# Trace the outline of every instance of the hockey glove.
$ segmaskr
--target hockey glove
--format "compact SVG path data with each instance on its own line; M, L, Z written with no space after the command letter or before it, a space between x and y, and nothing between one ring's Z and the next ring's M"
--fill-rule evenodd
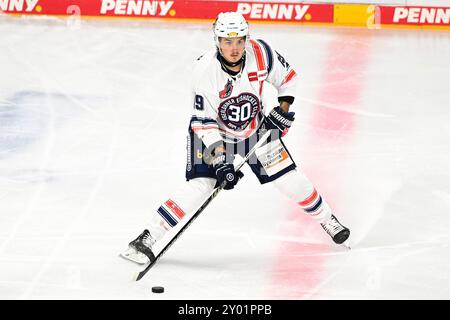
M228 190L233 189L239 180L243 176L242 172L238 171L238 172L235 171L233 163L228 163L224 160L226 160L225 154L219 154L214 157L212 163L213 167L216 177L217 181L217 185L222 187L223 189Z
M276 106L265 119L264 122L266 129L276 129L280 131L282 137L287 134L288 131L292 124L295 119L295 112L289 112L285 113L279 106Z

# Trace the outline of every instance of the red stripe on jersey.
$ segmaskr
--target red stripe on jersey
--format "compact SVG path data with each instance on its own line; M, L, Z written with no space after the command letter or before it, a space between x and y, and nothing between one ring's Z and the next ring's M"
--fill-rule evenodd
M262 88L264 85L264 81L260 81L259 84L259 96L263 95L262 94Z
M265 69L263 54L261 48L255 40L250 40L252 46L255 53L256 61L257 59L258 70L260 71Z
M264 61L262 50L258 43L254 40L250 40L252 46L255 53L255 55L259 71L265 70L265 66ZM260 87L259 94L261 97L263 86L264 81L260 81Z
M304 207L311 205L317 197L318 195L317 191L314 189L313 193L308 198L303 201L297 203L301 206Z
M287 75L284 80L283 79L282 85L290 81L296 74L297 73L293 70L291 70Z
M257 118L256 117L251 121L250 125L250 129L252 130L255 129L256 125Z
M253 128L248 127L242 131L239 132L239 133L232 131L227 130L225 129L219 128L219 132L220 130L226 136L234 138L245 139L249 137L250 135L254 133L252 129ZM254 118L253 122L255 120Z
M182 219L185 215L184 211L174 202L170 199L165 202L165 204L166 206L171 209L171 211L175 213L176 216L180 219Z
M192 130L195 132L203 130L219 129L217 125L214 126L206 126L192 127Z
M264 81L260 81L260 87L259 94L261 97L263 88Z

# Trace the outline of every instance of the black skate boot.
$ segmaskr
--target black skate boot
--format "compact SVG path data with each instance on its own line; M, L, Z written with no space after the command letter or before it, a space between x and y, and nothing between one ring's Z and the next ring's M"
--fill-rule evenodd
M150 261L151 262L155 260L155 256L152 251L152 246L154 242L154 240L151 236L149 231L146 228L136 239L129 243L129 246L132 247L141 253L145 254L149 259Z
M334 215L331 215L331 218L327 221L325 223L321 223L321 225L326 232L332 237L333 241L337 244L341 244L345 242L349 237L350 233L350 230L346 227L341 224L340 223Z
M130 242L127 250L120 255L124 258L139 264L145 264L149 262L153 262L155 260L155 256L152 250L152 247L156 240L152 238L150 232L146 229L134 240Z

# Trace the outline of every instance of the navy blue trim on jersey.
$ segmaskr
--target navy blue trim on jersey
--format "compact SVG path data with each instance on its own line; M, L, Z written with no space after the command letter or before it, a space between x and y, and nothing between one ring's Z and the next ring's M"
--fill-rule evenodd
M174 227L177 223L177 221L173 218L172 217L169 212L167 212L162 206L157 210L161 217L172 227Z
M188 137L187 156L188 156L186 170L186 180L189 181L189 180L202 177L207 178L216 178L215 172L212 167L205 162L203 156L207 154L206 147L198 137L191 130ZM262 165L255 155L248 160L248 163L251 169L258 179L261 184L264 184L275 180L282 176L288 172L296 169L296 165L283 141L280 139L283 146L293 163L282 170L271 176L266 175ZM231 151L234 154L239 154L244 157L246 153L250 150L252 146L249 142L250 138L239 143L244 143L244 148L240 148L237 144L226 143L226 149ZM272 142L272 136L267 140ZM197 158L199 154L203 158Z
M279 178L285 174L297 168L297 166L289 151L286 147L284 143L279 135L273 139L269 136L268 143L269 143L277 139L279 139L286 152L288 153L289 157L293 163L287 167L273 175L269 176L261 173L264 172L263 166L256 156L257 155L253 155L247 162L253 172L257 177L260 183L263 184L271 182Z
M291 171L296 169L296 164L294 163L290 165L282 170L271 176L266 176L268 175L261 174L263 166L262 165L259 161L255 164L249 164L249 165L251 169L258 179L261 184L265 184L273 181L279 178L285 174Z
M268 75L271 71L273 66L273 58L272 51L269 45L264 41L260 39L257 40L263 45L263 46L265 50L268 63L267 66Z
M312 208L305 209L303 210L309 213L316 211L322 203L322 199L320 195L319 197L319 200L317 202Z
M194 124L198 126L200 125L201 126L212 125L210 124L218 125L216 120L215 120L211 118L204 118L193 116L192 115L189 125L189 126L190 131L193 125Z
M207 124L212 124L210 123L217 124L217 121L211 118L204 118L193 116L191 118L191 124L194 121L198 122L202 122L201 123L206 125Z
M190 129L187 141L187 154L186 177L187 182L192 179L203 177L204 178L216 178L215 172L212 167L205 162L203 157L209 152L204 144L200 138ZM197 157L201 154L201 158Z

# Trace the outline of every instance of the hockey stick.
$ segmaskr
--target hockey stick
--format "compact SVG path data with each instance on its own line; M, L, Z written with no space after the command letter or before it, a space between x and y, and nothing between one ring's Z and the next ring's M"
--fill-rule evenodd
M200 214L209 204L217 195L222 189L224 187L220 186L215 188L212 193L190 219L178 232L170 241L160 252L149 264L145 269L138 273L136 280L137 281L141 279L155 264L161 257L172 245L179 237ZM239 163L235 168L235 172L239 171L242 167L255 152L257 149L263 145L271 134L271 130L267 130L260 139L253 147L246 156L241 163Z

